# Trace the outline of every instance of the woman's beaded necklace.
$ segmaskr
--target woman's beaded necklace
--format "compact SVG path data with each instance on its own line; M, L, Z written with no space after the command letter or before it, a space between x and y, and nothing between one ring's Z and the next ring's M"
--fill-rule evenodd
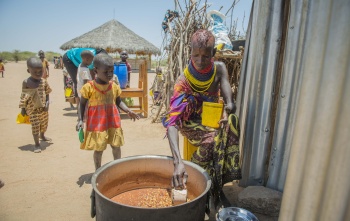
M188 66L184 69L184 74L189 83L189 84L194 91L199 92L204 92L208 90L215 78L216 72L216 67L214 63L212 61L212 67L209 73L202 74L198 72L192 64L191 60Z

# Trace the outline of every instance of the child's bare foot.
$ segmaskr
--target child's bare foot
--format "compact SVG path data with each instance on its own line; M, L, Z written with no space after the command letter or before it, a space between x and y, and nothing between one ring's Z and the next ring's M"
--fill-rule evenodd
M40 145L38 146L34 146L34 153L40 153L41 152L41 148Z
M73 104L71 102L70 104L70 108L73 110L75 110L75 108Z
M40 139L43 141L52 141L52 139L43 135L40 135Z

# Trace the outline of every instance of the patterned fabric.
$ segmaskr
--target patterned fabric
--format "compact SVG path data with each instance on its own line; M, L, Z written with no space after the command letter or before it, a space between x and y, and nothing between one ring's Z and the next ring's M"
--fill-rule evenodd
M44 111L44 109L46 102L46 95L52 92L52 90L49 85L46 79L42 78L39 84L38 88L32 89L22 89L22 92L20 100L19 108L25 108L27 115L30 116L30 121L32 125L32 134L38 134L40 130L40 132L46 132L48 124L48 112Z
M219 98L219 91L213 94L208 94L208 92L199 93L192 90L185 76L181 75L175 84L174 89L174 93L170 102L170 110L162 120L164 127L176 126L183 136L187 137L190 143L198 147L197 151L193 155L191 161L197 164L206 170L212 179L212 185L211 189L214 199L214 203L218 202L223 185L228 182L241 179L241 171L239 163L239 130L238 119L236 115L232 114L228 117L228 122L220 129L215 129L203 126L201 116L203 101L214 102L218 102Z
M104 131L111 127L114 128L120 128L121 126L121 121L120 121L118 109L113 104L111 105L106 105L102 106L102 105L91 107L88 110L88 117L86 123L87 121L87 130L90 131Z
M204 74L197 73L197 75L202 76L206 76L204 77L199 77L195 74L191 72L189 66L185 68L184 73L184 74L192 89L194 91L201 93L207 91L210 87L214 80L216 75L216 66L213 67L213 71L206 75ZM204 79L207 79L208 77L208 80L204 81Z
M163 126L167 128L171 126L180 125L182 121L187 121L191 118L199 118L202 111L202 105L203 101L212 102L218 102L219 98L219 91L214 93L202 92L203 93L194 92L190 86L189 83L184 75L180 75L175 84L174 89L173 95L170 101L170 110L167 114L162 120Z
M26 112L29 116L34 110L40 108L45 107L46 101L46 95L50 93L51 93L52 90L49 85L46 79L41 79L38 88L32 89L22 89L22 92L20 100L19 108L25 108Z
M47 131L48 123L48 116L49 116L47 111L42 111L44 110L36 109L30 116L30 121L32 128L32 134L35 135L39 134L40 133L44 133Z
M180 130L181 133L188 138L189 142L194 145L199 147L192 157L191 161L199 165L207 171L212 180L213 184L211 189L215 199L218 198L223 185L228 182L241 179L241 171L239 163L239 128L237 115L231 114L228 119L229 120L223 129L217 130L211 129L211 130L197 122L193 121L186 122Z
M111 81L109 84L103 85L99 84L95 81L91 81L82 87L81 92L82 97L88 99L88 107L86 119L86 127L84 136L85 138L80 147L80 149L101 151L105 150L108 144L117 147L122 146L124 143L123 133L122 132L120 115L115 102L117 97L121 95L121 90L119 86Z

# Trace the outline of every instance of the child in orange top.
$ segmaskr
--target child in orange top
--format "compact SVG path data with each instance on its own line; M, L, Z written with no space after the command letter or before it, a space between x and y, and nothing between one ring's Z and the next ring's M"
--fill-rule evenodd
M122 110L128 113L129 117L134 120L140 117L132 111L120 99L121 90L120 86L112 82L114 67L113 58L105 54L97 54L93 60L94 66L93 70L96 76L95 80L91 81L84 85L80 91L81 95L79 113L79 119L76 130L83 128L85 115L86 117L86 127L84 135L84 141L79 148L89 150L94 150L94 161L96 170L101 167L102 155L108 144L111 144L114 159L119 159L121 156L120 146L124 145L124 140L119 112L117 106ZM85 107L88 102L88 108L86 116L85 114Z
M21 112L23 116L28 115L32 126L32 131L33 137L35 142L34 153L40 153L41 149L39 141L39 135L41 140L46 141L51 140L44 135L47 129L48 125L49 93L52 91L46 79L42 78L43 74L43 70L42 63L39 58L34 57L27 59L27 71L31 76L23 81L22 86L22 92L19 107L23 109Z
M0 59L0 71L2 74L2 78L4 78L4 75L5 67L2 59Z
M45 57L45 55L44 51L40 50L38 53L40 59L41 59L43 67L43 78L46 79L49 77L49 63Z

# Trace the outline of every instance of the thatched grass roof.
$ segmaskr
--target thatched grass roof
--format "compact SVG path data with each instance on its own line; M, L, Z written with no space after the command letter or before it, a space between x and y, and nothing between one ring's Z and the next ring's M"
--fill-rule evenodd
M108 52L120 52L124 50L131 54L139 54L143 55L156 54L160 54L160 50L155 46L143 38L139 36L119 22L115 20L111 20L100 26L88 32L65 43L59 48L63 50L67 50L71 48L82 47L100 48L104 49Z

